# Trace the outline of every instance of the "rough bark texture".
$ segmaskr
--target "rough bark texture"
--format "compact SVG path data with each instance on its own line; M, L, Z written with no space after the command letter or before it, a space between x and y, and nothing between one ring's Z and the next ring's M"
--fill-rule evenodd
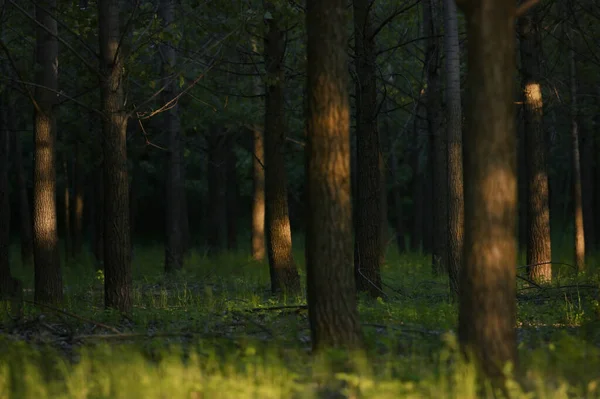
M514 125L514 106L515 38L514 34L515 2L502 0L462 0L458 3L466 13L468 45L468 81L469 97L464 145L465 223L464 263L461 273L461 289L459 313L459 339L463 347L489 377L502 381L502 369L506 362L516 364L517 356L515 325L516 321L515 263L517 258L515 227L517 212L516 149Z
M121 41L118 0L101 0L98 4L100 49L102 77L101 81L103 122L104 221L104 260L105 282L105 306L128 314L132 308L131 287L132 282L129 214L129 189L126 142L128 116L124 109L125 94L123 84L123 50Z
M265 123L264 150L265 168L265 223L269 264L271 279L271 289L273 293L283 292L296 293L300 292L300 281L297 269L292 254L292 239L288 208L284 155L285 132L284 113L283 107L284 103L283 91L284 79L285 33L279 25L276 8L271 1L265 1L265 9L270 12L273 18L266 21L268 25L268 32L265 37L264 50L266 72Z
M175 78L176 53L172 43L168 42L161 46L162 62L162 76L166 86L163 92L162 101L165 108L162 114L163 118L164 129L168 136L168 154L166 188L166 223L165 272L172 272L183 268L184 242L182 223L183 223L183 198L184 194L183 165L183 150L181 136L181 126L179 116L179 105L176 99L178 79ZM169 32L174 21L175 5L175 0L160 0L160 15L163 27Z
M448 145L447 150L448 174L448 253L447 266L451 290L458 296L459 290L459 284L458 277L462 262L464 238L464 198L463 175L462 138L462 115L460 81L460 55L457 12L455 0L444 0L444 15L446 70L446 132Z
M582 195L580 156L579 143L578 110L577 97L577 79L575 53L573 46L574 42L570 40L569 60L570 90L571 97L570 108L571 130L572 154L572 173L573 179L572 183L573 197L574 227L574 245L575 265L578 271L583 271L585 268L585 238L583 216L583 206Z
M352 205L350 182L350 112L348 100L347 64L346 3L341 0L308 0L306 13L307 39L307 96L308 100L307 121L306 171L308 216L306 237L307 296L313 349L320 350L329 347L356 348L361 346L361 336L357 307L353 269Z
M14 144L14 173L16 177L19 206L20 230L20 244L22 265L29 266L33 264L33 238L31 213L27 187L27 179L23 163L21 140L20 131L16 131L14 122L15 116L12 108L8 108L8 126L12 128L13 132L12 136Z
M354 255L355 277L358 291L367 293L373 297L381 296L381 281L382 215L382 192L380 150L377 116L378 109L376 79L375 39L373 35L371 0L354 0L355 63L357 75L356 92L356 173L355 230L355 250Z
M441 54L440 47L440 41L437 37L440 33L439 27L441 19L439 18L440 4L439 0L426 0L423 7L423 16L425 32L428 37L425 59L425 63L427 74L427 83L426 96L428 129L431 143L430 152L432 167L432 196L431 211L433 219L432 240L432 270L434 274L446 273L448 262L448 180L447 157L447 138L442 125L443 120L442 97L439 93L441 88L440 81Z
M549 204L548 175L546 156L547 152L545 134L543 123L543 102L540 81L540 60L541 40L539 33L537 12L535 9L519 19L520 47L524 126L524 137L526 150L527 192L527 251L526 264L532 266L528 268L530 279L537 282L550 282L552 277L552 265L546 262L551 262L551 246Z
M36 27L36 83L41 85L35 88L34 125L35 142L34 167L33 213L34 253L35 274L34 279L34 302L45 303L57 303L63 300L63 287L59 255L56 204L56 168L55 161L56 121L54 113L57 86L58 68L57 22L45 11L56 12L56 0L46 0L39 3L40 7L36 7L36 20L47 29Z
M253 136L253 161L252 165L253 177L252 221L252 230L251 234L252 246L252 257L254 260L263 261L266 255L265 232L265 187L264 164L264 151L263 132L261 128L255 127L252 132Z

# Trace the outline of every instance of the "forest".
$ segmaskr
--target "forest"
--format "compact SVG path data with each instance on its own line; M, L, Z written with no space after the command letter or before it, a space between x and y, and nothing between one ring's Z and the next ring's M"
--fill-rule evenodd
M0 0L0 398L505 398L600 398L600 1L591 0Z

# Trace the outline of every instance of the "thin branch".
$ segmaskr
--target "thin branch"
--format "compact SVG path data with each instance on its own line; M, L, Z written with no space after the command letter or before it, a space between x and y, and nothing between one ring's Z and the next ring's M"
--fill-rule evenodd
M411 9L420 3L420 0L418 0L407 7L397 10L389 16L375 29L371 35L371 39L375 38L380 31L397 16Z

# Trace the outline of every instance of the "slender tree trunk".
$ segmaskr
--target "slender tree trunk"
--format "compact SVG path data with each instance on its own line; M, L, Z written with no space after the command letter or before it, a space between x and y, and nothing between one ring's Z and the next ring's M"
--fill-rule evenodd
M462 138L462 115L460 81L460 55L457 12L455 0L444 0L444 16L446 68L446 120L448 174L448 272L451 290L457 295L459 294L459 272L462 264L464 225L464 198L463 175Z
M354 0L354 27L357 79L356 86L356 153L357 167L355 225L355 250L354 254L355 276L358 291L366 292L373 297L381 296L381 264L382 232L381 227L382 215L382 198L380 147L377 120L378 103L377 98L375 52L375 39L372 25L371 0Z
M30 204L27 187L27 180L23 163L21 139L21 131L16 131L14 122L16 117L10 106L8 109L8 126L12 127L13 133L12 137L14 144L14 173L16 177L19 203L20 231L21 257L23 266L29 266L33 264L33 237Z
M439 25L441 20L439 16L440 0L426 0L423 9L424 26L428 36L425 62L427 73L427 86L426 97L428 126L431 145L430 151L432 166L432 209L433 224L432 247L432 262L434 275L446 273L448 265L448 193L447 138L442 126L442 98L439 93L440 89L440 41L437 37L440 32Z
M67 154L63 154L63 162L62 162L64 178L64 188L63 203L64 209L63 213L64 221L64 256L65 262L68 262L71 255L71 207L70 184L69 167L67 158Z
M165 81L166 86L163 92L163 105L169 108L164 110L163 117L164 128L168 135L169 150L168 155L168 165L166 191L166 235L165 258L165 272L172 272L183 268L183 257L184 251L182 222L183 224L183 198L184 194L183 165L183 149L181 141L181 126L179 116L179 106L176 100L178 80L174 78L176 62L175 48L170 41L161 46L162 60L162 76ZM171 30L175 15L175 0L160 0L160 15L163 27L167 32Z
M34 301L40 303L58 303L63 301L63 287L58 244L56 195L56 167L55 163L56 119L54 113L58 75L57 60L58 56L57 31L57 23L47 11L53 14L56 12L56 0L39 1L35 11L37 22L41 25L36 28L36 82L39 86L35 88L34 123L35 140L34 169L33 207L34 257L35 270L34 283Z
M539 69L541 44L539 32L537 11L535 9L519 19L518 24L521 41L520 46L521 60L524 127L524 138L526 150L527 190L527 255L526 262L529 267L529 277L535 282L550 282L552 277L552 267L550 263L542 264L551 261L551 244L549 206L548 173L546 159L547 152L543 122L543 102L540 82L541 74Z
M232 139L227 148L227 203L227 249L235 251L237 248L237 239L238 233L237 229L238 209L238 198L239 194L238 190L237 169L236 170L237 158L234 149L235 144Z
M93 201L93 216L92 241L91 245L95 260L95 266L96 270L104 270L104 190L103 161L102 140L103 140L102 133L99 129L92 129L92 138L91 143L92 160L93 166L91 175L92 179L91 186L91 197ZM91 121L99 122L91 112L89 116Z
M253 137L253 161L252 165L253 175L253 189L252 212L252 258L262 262L265 258L265 200L264 153L263 132L261 128L255 126L252 131Z
M9 175L10 133L8 129L8 117L6 109L8 106L8 100L5 92L0 94L0 299L8 298L13 295L12 285L13 279L11 273L9 254L10 240L10 214Z
M417 115L415 116L414 133L412 141L412 148L411 161L413 174L412 179L413 220L412 218L411 250L417 253L425 249L425 223L424 206L426 194L425 171L423 165L423 155L424 149L422 143L422 136L426 134L423 127L426 118L424 105L420 99L417 108Z
M460 0L459 4L466 14L468 45L468 80L469 99L464 146L465 226L464 263L461 272L461 287L458 336L464 349L490 378L500 383L503 379L503 368L507 361L517 365L516 332L516 272L517 248L515 234L517 211L517 188L514 113L514 94L515 48L514 25L516 2L501 0Z
M264 51L267 76L266 83L265 122L265 151L264 155L265 163L265 213L266 217L265 222L269 263L271 278L271 289L273 293L281 292L296 293L300 291L300 282L298 272L292 254L292 240L288 209L284 154L285 132L283 102L285 39L285 33L280 24L276 8L271 1L267 0L264 8L271 13L272 19L268 20L268 32L265 38Z
M583 208L581 178L580 156L579 143L578 111L577 96L577 81L574 41L569 37L570 48L569 51L569 59L570 89L571 98L570 107L571 129L572 153L572 173L573 179L572 183L573 195L574 225L574 245L575 265L578 271L583 271L585 268L585 241L583 215Z
M594 205L595 197L594 170L595 164L594 159L596 154L594 140L595 142L594 132L582 124L580 141L581 155L582 202L583 206L584 233L586 256L593 254L596 248L595 228Z
M125 111L125 98L123 76L123 50L121 38L119 15L119 0L99 0L98 5L100 50L102 79L101 80L103 123L103 162L104 184L104 260L105 282L105 306L128 314L132 308L131 287L132 282L129 214L129 188L126 143L128 115Z
M75 144L75 151L74 194L73 202L74 202L72 223L73 225L73 231L72 254L75 258L79 257L81 254L83 243L83 222L84 208L85 186L85 175L83 155L83 143L80 136Z
M313 349L320 350L328 347L357 348L362 344L355 291L353 270L352 204L350 182L350 110L348 97L347 66L346 2L341 0L308 0L306 9L308 82L306 169L308 217L306 236L307 294Z
M516 129L517 135L517 156L518 192L518 223L517 227L518 239L518 253L526 252L527 244L528 209L528 193L527 176L528 176L527 167L528 167L526 141L525 136L526 135L523 114L523 109L519 109L516 121L517 125Z

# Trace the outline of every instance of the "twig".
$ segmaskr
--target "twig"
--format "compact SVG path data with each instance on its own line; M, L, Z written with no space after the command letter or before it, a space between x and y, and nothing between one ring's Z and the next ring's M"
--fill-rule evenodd
M32 304L32 305L48 309L57 313L72 317L81 321L87 322L111 331L117 334L122 334L117 328L98 322L83 317L63 310L54 307L46 304L41 303L37 303L33 301L23 300L24 303Z

